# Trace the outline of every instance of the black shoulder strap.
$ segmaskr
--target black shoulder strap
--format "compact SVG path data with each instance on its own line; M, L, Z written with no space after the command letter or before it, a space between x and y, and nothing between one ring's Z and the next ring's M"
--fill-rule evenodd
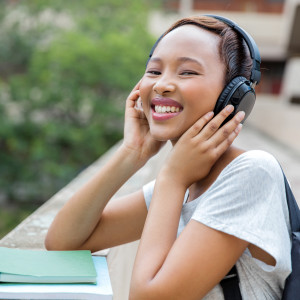
M291 189L284 173L283 171L283 173L286 193L287 203L289 211L289 215L291 227L292 232L295 232L300 231L300 213L299 208Z
M239 279L237 271L235 265L231 270L220 283L221 287L222 287L225 300L243 300L240 292L239 283ZM291 227L292 232L299 231L300 229L300 213L299 208L291 189L286 177L283 171L282 171L284 179L286 195L287 203L289 211L289 215Z
M234 265L227 275L224 278L220 283L221 287L222 287L225 300L242 300L242 298L239 286L239 279L237 271L236 266Z

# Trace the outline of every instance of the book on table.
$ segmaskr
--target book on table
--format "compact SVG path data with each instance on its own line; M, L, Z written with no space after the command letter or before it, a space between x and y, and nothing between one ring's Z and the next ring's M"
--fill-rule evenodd
M26 250L0 247L0 277L7 282L0 282L0 299L99 299L108 300L112 299L112 291L106 258L99 256L92 256L90 251L56 251L34 250Z
M92 259L91 252L87 250L73 251L57 251L35 250L29 250L9 248L0 247L0 282L54 283L95 283L97 275Z

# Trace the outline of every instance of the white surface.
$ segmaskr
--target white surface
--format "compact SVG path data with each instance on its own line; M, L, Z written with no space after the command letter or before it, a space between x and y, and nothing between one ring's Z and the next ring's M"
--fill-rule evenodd
M112 291L106 259L105 257L94 257L93 258L97 272L97 284L14 284L0 283L0 299L74 299L87 299L110 300L112 299Z

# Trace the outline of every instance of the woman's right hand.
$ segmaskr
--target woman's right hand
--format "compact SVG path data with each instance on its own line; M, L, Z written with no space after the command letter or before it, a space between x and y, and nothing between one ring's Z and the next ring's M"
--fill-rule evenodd
M245 112L241 111L234 116L231 120L221 127L221 125L232 112L235 108L231 105L229 105L213 118L213 112L209 112L203 116L197 121L181 136L172 150L169 157L165 162L160 172L165 178L172 179L174 185L178 185L182 184L186 190L191 185L207 176L213 166L229 147L238 135L242 127L241 123L245 116Z
M142 164L144 164L154 155L158 152L165 143L160 141L155 140L151 135L149 126L148 121L143 111L142 107L138 107L137 103L139 99L139 89L140 83L139 81L127 98L126 103L125 115L124 136L122 147L134 155L136 155Z

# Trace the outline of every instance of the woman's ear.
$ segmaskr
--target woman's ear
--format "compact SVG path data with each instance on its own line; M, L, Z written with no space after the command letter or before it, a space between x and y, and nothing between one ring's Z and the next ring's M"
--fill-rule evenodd
M135 108L139 110L143 111L142 102L141 98L140 96L136 102Z

